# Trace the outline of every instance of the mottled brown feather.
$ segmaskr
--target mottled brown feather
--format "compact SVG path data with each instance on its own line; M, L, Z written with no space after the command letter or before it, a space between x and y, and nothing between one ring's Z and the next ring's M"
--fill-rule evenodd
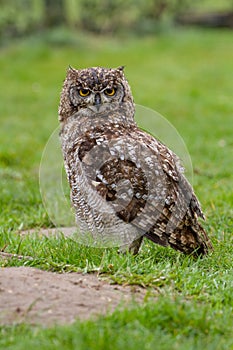
M134 120L134 106L130 88L124 76L122 69L108 69L99 67L83 70L69 69L64 83L59 111L61 126L61 137L65 166L71 189L71 198L76 214L77 221L86 223L88 230L101 232L105 230L111 229L111 223L124 223L123 227L132 237L129 249L134 253L138 252L143 236L162 246L169 246L187 254L203 255L212 249L212 245L204 229L198 221L198 217L204 218L199 202L190 185L184 176L178 157L162 143L138 128ZM77 92L80 85L91 91L90 95L101 94L102 103L101 110L97 110L94 104L94 96L86 100L79 97ZM95 204L101 199L103 204L109 205L113 212L108 217L101 214ZM118 95L108 99L104 94L105 88L114 87ZM89 194L96 199L89 200Z

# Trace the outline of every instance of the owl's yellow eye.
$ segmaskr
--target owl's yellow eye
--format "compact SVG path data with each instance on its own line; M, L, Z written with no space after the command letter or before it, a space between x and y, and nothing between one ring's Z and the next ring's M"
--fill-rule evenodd
M115 95L116 91L116 89L112 88L108 88L104 91L106 95L111 96Z
M85 97L89 95L90 94L90 90L86 89L80 89L79 91L79 95L83 97Z

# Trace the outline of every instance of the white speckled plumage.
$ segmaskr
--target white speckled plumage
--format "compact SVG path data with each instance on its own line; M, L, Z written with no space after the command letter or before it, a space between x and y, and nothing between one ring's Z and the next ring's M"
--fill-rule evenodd
M213 248L205 231L198 221L198 217L204 218L200 205L190 185L184 176L178 157L162 143L138 128L134 119L135 110L131 91L123 72L123 68L111 69L97 67L79 70L69 68L63 87L59 110L59 118L61 125L60 135L66 171L71 190L71 199L75 212L77 222L81 228L82 232L90 232L93 238L102 242L114 240L114 244L128 247L134 253L138 252L143 236L163 246L169 246L188 254L205 254Z

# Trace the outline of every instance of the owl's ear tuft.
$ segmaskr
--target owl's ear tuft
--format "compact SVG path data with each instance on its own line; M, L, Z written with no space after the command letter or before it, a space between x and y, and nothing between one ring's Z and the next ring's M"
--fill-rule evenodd
M69 64L67 71L67 73L72 72L74 73L78 71L75 69L70 65Z
M121 66L116 69L116 70L122 72L124 71L125 66Z

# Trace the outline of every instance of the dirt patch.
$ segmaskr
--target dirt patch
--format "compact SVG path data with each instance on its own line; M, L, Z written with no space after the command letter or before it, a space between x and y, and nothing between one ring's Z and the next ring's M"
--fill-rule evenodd
M75 273L59 274L28 267L10 267L0 269L0 324L12 324L24 322L34 324L51 325L55 323L59 324L70 323L78 319L86 319L92 316L112 311L119 305L123 306L130 303L143 301L146 292L143 288L132 286L124 286L112 285L105 281L99 279L96 274L85 274Z

